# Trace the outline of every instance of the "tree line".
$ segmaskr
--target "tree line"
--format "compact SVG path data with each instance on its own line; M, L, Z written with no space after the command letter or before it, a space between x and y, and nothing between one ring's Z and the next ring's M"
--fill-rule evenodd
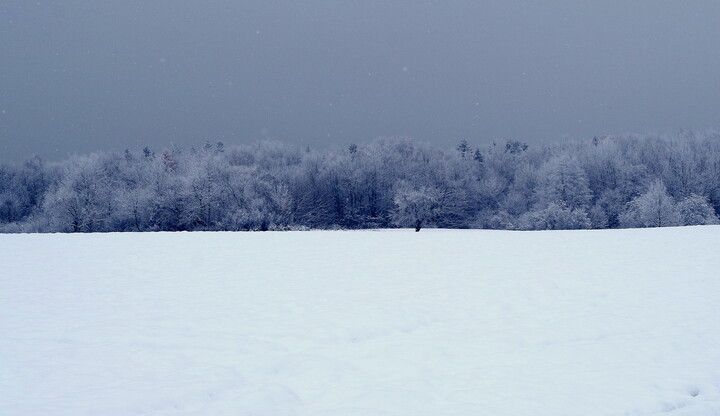
M639 136L612 136L531 146L515 140L475 147L463 140L450 152L406 138L382 138L365 145L350 145L347 149L319 151L277 142L260 142L250 145L224 146L222 142L189 149L171 147L156 151L147 147L139 151L103 152L71 157L61 162L47 163L36 157L21 164L0 164L0 232L98 232L137 231L340 229L407 227L478 228L520 230L625 228L717 224L720 210L720 135L713 133L694 134L685 132L677 137Z

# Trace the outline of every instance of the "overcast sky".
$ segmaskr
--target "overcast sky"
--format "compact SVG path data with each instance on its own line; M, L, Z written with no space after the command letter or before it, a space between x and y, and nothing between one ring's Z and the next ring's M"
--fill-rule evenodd
M2 0L0 4L0 160L22 160L36 153L51 160L95 150L200 145L207 140L234 144L269 138L316 147L368 142L376 137L402 135L449 148L463 137L475 145L509 138L535 143L568 137L582 138L611 133L655 132L672 134L680 129L720 128L720 1L605 0L601 1L421 0L315 0L293 1L247 0L58 0L54 1Z

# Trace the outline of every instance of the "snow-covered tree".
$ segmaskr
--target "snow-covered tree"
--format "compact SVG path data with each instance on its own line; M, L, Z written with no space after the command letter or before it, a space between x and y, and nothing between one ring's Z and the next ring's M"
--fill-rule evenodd
M709 203L707 199L703 196L692 194L676 205L682 219L683 225L703 225L716 224L720 223L714 209Z
M393 212L393 221L396 225L414 227L416 232L420 231L422 227L432 222L435 218L440 207L440 193L438 189L425 186L415 187L405 181L398 185L394 198L395 208Z
M62 179L49 193L45 199L44 210L49 218L54 231L81 232L110 231L109 221L116 208L113 196L117 188L113 182L111 159L99 154L93 154L89 156L73 158L66 166Z
M627 209L620 217L620 225L627 228L644 227L661 227L682 225L682 218L673 198L669 195L662 181L658 180L652 182L645 193L632 200L628 205Z
M581 229L587 229L592 228L592 224L585 210L580 208L576 209L571 209L562 205L552 202L544 209L537 211L531 211L524 214L519 218L517 228L523 230L558 230Z
M396 225L427 226L454 228L477 227L512 229L587 228L588 221L593 228L635 227L715 223L720 205L720 134L708 133L674 138L631 136L599 137L591 141L562 142L530 147L516 140L479 147L462 140L456 151L447 152L407 138L384 138L336 151L318 151L276 142L260 142L250 145L201 145L187 151L172 145L156 154L149 148L121 153L97 153L50 164L34 159L23 165L0 164L0 231L98 231L286 229L292 227L327 228L375 228Z
M541 170L540 177L540 183L537 189L536 197L540 205L546 205L552 203L558 204L566 207L572 210L577 209L587 209L592 198L592 194L589 185L587 175L576 160L568 156L560 156L549 161Z

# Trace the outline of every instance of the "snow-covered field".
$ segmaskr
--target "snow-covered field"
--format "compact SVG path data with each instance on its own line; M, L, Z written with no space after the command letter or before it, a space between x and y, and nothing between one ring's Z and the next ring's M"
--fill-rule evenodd
M521 232L471 230L227 233L168 233L64 235L0 235L0 415L305 415L309 416L408 415L575 416L608 415L720 415L720 226L637 230Z

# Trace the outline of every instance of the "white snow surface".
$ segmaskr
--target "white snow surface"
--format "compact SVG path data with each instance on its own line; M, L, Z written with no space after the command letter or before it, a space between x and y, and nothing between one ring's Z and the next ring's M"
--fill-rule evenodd
M0 235L0 415L10 415L344 415L494 415L533 416L654 415L691 416L720 414L720 226L634 230L519 232L476 230L409 230L237 233L146 233L70 235Z

